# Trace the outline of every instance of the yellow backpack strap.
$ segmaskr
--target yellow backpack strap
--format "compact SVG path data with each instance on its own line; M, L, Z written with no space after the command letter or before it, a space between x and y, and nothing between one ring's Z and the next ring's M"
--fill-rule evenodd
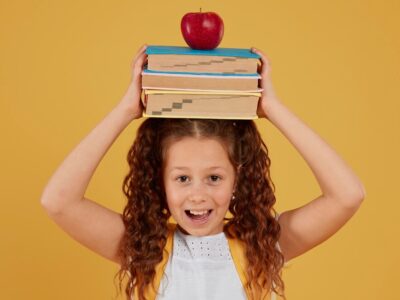
M246 259L244 255L243 247L240 240L233 238L226 238L228 239L228 243L234 264L238 273L240 279L242 283L243 287L245 287L247 282L246 275L246 265L245 263ZM246 293L248 296L248 292L246 289Z
M245 246L243 242L238 239L234 238L229 238L227 237L233 261L237 271L242 284L245 290L246 295L248 299L252 299L256 300L261 299L270 299L271 295L265 290L260 291L258 290L252 290L247 287L247 279L246 275L247 259L245 256Z
M163 257L161 262L156 266L155 271L154 283L155 291L151 285L147 286L145 291L145 295L146 299L152 299L152 300L156 299L157 293L158 290L160 285L161 279L164 273L169 257L170 253L172 252L173 244L173 237L176 226L176 224L170 223L168 225L168 234L166 244L163 253ZM138 294L137 288L135 288L135 300L139 299Z

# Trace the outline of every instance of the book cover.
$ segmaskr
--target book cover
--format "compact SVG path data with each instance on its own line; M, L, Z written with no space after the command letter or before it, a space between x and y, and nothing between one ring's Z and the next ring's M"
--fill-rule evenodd
M251 51L251 49L243 48L217 48L210 50L201 50L193 49L189 47L177 46L148 45L146 49L145 53L149 55L173 54L180 55L213 56L237 57L250 58L255 58L257 59L262 58L257 54Z
M212 73L208 72L192 72L172 71L174 70L166 71L152 70L148 69L148 65L145 65L143 69L142 74L157 74L157 75L161 74L178 76L179 75L183 75L204 76L220 76L229 78L232 77L232 78L239 77L251 77L259 79L262 77L257 73L250 73L246 74L240 73L226 73L220 72L218 69L217 71Z
M254 91L263 91L258 86L258 81L262 77L258 74L219 74L199 73L167 72L151 72L146 69L142 71L142 89L171 89L202 90L231 90Z
M148 70L159 71L191 72L200 73L242 74L252 74L257 73L257 66L259 63L259 55L250 51L250 49L236 48L217 48L210 50L197 50L189 47L167 46L148 46L145 53L148 54Z

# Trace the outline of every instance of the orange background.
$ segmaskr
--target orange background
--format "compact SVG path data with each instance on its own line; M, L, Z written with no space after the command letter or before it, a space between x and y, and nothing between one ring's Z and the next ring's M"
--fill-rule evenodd
M0 1L0 122L2 135L0 164L2 209L0 213L1 255L0 299L110 299L116 294L113 279L117 266L78 244L57 227L48 217L40 204L40 196L51 175L66 156L119 101L126 89L130 78L130 62L141 44L186 46L180 32L180 20L185 13L200 10L217 12L225 21L225 33L220 47L244 48L258 47L270 57L273 67L272 76L275 88L282 101L304 121L323 137L351 166L367 188L367 196L360 210L338 233L324 243L292 261L284 272L287 298L291 299L399 299L397 284L400 265L400 232L398 192L399 169L400 29L400 1L394 1L268 1L142 1ZM256 120L269 149L272 161L272 178L277 188L277 212L304 205L320 194L318 184L302 158L278 130L265 120ZM123 178L128 170L126 155L141 121L137 120L129 125L114 144L99 166L85 195L120 213L125 203L121 188Z

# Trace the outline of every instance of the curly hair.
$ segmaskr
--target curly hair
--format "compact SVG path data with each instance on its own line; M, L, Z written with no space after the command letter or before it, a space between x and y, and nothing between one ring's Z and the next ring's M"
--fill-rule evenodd
M121 268L114 277L119 276L119 292L126 275L129 279L125 289L126 299L133 299L135 287L137 289L139 300L145 300L144 293L149 284L154 287L155 267L161 261L168 234L168 221L171 215L167 203L163 180L164 157L169 143L187 137L218 139L227 151L229 159L235 170L240 166L237 176L237 188L229 206L230 218L225 218L224 231L228 237L236 238L244 242L247 261L247 288L262 289L275 292L285 299L284 290L284 283L281 277L284 261L283 254L275 247L280 235L280 226L275 218L277 213L273 207L276 201L274 194L275 187L270 177L270 160L267 147L260 136L254 121L250 120L183 119L160 118L147 118L138 128L136 138L127 156L130 169L123 182L123 191L128 201L123 211L123 221L127 229L120 245Z

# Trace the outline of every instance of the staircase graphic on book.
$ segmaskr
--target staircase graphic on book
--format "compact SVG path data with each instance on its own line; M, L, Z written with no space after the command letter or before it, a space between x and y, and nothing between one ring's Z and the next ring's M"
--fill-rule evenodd
M258 81L261 77L257 72L257 66L260 57L249 49L229 48L219 48L211 50L195 50L188 47L162 46L148 46L146 50L149 60L142 73L142 86L145 96L143 102L145 109L143 113L143 117L178 118L203 118L226 119L257 119L257 106L262 90L258 86Z
M223 119L254 119L258 117L253 113L256 112L259 96L235 95L218 95L192 94L189 98L187 94L170 94L153 94L153 101L148 101L146 109L146 116L159 117L172 117L208 118L217 117Z

